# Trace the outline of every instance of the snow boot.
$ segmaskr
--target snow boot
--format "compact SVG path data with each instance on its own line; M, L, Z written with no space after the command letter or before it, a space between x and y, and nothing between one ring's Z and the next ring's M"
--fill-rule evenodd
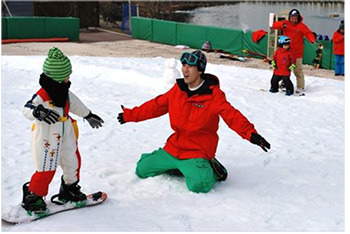
M22 207L29 212L39 213L46 212L47 208L47 206L45 202L41 196L38 196L31 192L28 187L29 182L28 182L24 184L22 188L23 190L23 194Z
M85 194L80 191L81 187L78 185L79 181L79 180L74 183L69 185L65 184L65 183L62 175L61 180L61 184L59 192L59 194L53 195L51 198L51 202L56 203L54 204L62 205L70 201L71 202L81 202L86 200L87 198ZM53 199L58 198L59 201L56 201Z
M210 162L212 168L217 178L217 181L225 181L228 175L226 168L215 158L213 158Z
M287 90L285 95L288 96L292 96L293 95L293 91Z

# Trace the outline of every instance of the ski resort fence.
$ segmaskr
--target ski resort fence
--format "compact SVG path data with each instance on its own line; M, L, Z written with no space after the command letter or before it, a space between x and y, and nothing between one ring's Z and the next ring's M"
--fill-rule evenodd
M244 49L267 55L267 36L263 37L258 43L254 43L252 39L252 32L244 32L243 30L217 27L211 26L206 26L183 23L140 17L132 17L132 38L146 40L159 43L171 45L185 45L195 49L201 49L201 48L205 41L209 41L212 49L225 51L242 57ZM319 40L318 39L317 44L311 44L304 38L304 48L303 63L306 64L312 65L315 57L318 43L322 43L324 47L321 67L327 69L334 69L333 43L331 41Z
M79 41L79 18L71 17L2 17L2 39L34 39L57 38L67 38L71 41Z

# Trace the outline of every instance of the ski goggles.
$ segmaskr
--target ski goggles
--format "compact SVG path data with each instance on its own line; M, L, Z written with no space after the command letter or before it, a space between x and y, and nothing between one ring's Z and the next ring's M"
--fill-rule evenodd
M185 52L181 55L180 60L182 64L187 64L191 66L196 66L197 64L197 62L199 58L194 54L187 52Z

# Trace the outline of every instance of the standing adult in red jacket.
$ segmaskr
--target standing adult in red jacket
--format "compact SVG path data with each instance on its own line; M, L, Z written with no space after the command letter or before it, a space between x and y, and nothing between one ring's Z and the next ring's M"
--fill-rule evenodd
M289 12L289 16L288 20L279 21L274 23L273 26L274 29L283 30L283 35L287 36L292 40L290 45L292 54L296 61L295 65L296 65L295 69L293 70L296 77L297 85L296 93L303 93L305 88L305 83L304 74L302 69L303 45L303 38L306 37L309 42L314 43L316 42L316 38L310 29L302 22L303 18L300 13L297 9L293 9Z
M334 72L335 70L335 75L337 76L341 75L344 76L344 21L342 20L339 28L334 34L332 40L334 44L333 47L334 47L335 63L335 67Z
M168 139L164 147L150 153L143 154L137 164L136 173L140 178L144 178L166 173L170 170L178 170L184 175L188 189L195 192L209 192L221 175L212 169L211 163L215 161L215 155L219 138L217 134L219 119L220 115L228 126L240 135L243 139L250 140L251 143L259 145L265 151L270 148L270 144L262 137L256 131L253 124L227 101L224 92L220 89L218 77L210 74L204 74L206 63L206 56L198 50L191 53L185 52L181 57L183 79L177 79L177 83L167 92L137 107L130 109L122 107L124 112L119 114L118 119L121 124L128 122L137 122L161 116L169 112L170 125L174 132Z

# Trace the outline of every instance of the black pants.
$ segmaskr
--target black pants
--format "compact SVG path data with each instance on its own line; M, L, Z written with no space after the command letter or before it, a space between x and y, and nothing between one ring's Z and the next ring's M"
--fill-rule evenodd
M286 92L293 94L294 92L294 88L293 84L290 79L290 76L283 76L273 75L272 79L271 80L271 86L270 91L273 92L278 92L279 85L279 81L283 80L284 83L286 88Z

